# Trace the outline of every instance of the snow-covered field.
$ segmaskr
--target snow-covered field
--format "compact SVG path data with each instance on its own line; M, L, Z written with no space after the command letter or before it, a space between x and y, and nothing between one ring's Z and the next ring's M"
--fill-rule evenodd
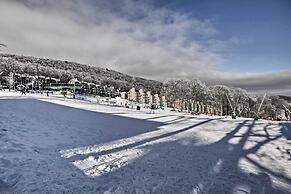
M291 193L291 124L286 122L255 121L241 118L234 120L218 117L185 115L178 113L163 111L157 111L152 115L148 109L140 111L118 107L99 105L95 103L62 98L57 96L49 97L42 95L30 94L21 97L19 93L0 91L0 193L126 193L169 193L220 194L224 193L239 194L264 194Z

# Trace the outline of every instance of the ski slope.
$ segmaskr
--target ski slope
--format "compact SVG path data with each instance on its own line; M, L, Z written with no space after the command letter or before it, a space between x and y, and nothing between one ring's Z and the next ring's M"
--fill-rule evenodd
M151 115L149 110L136 110L119 107L100 105L94 102L66 99L60 96L50 96L31 94L22 97L19 93L0 91L0 193L125 193L167 193L220 194L224 193L237 194L264 194L291 193L291 124L286 122L255 121L241 118L235 120L219 117L211 117L206 115L194 116L179 113L164 111L157 111Z

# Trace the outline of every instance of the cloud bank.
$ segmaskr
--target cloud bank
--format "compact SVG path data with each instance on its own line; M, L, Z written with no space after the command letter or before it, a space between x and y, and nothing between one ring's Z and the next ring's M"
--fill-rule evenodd
M214 38L217 31L215 27L215 21L194 19L185 14L180 13L164 8L156 8L150 1L128 0L123 1L113 0L106 1L80 0L68 0L64 1L54 0L2 0L0 4L0 42L8 45L4 52L75 61L96 66L106 67L129 74L163 81L170 78L199 78L208 83L217 83L237 86L253 90L263 90L268 89L282 93L290 92L291 75L290 71L283 72L251 74L245 73L224 73L220 66L225 59L224 52L230 49L232 45L238 44L239 40L232 38L228 40L218 40Z

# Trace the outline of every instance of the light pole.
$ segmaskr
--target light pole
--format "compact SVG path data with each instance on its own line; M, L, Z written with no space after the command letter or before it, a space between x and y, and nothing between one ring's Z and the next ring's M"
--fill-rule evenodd
M75 87L76 83L76 80L74 80L73 94L73 99L75 99L75 95L76 85Z

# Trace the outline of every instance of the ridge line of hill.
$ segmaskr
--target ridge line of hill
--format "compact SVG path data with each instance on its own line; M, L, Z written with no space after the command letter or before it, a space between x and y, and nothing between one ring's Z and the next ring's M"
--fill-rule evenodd
M71 61L55 59L43 58L31 56L20 55L12 54L0 53L0 65L6 65L9 63L20 71L29 74L35 74L36 68L38 68L39 75L49 76L53 77L58 78L63 82L67 82L70 78L76 78L82 81L92 82L94 83L101 82L101 84L113 86L117 88L121 88L122 90L126 91L133 87L138 89L142 89L155 92L160 92L162 88L162 84L161 82L140 77L133 76L113 70L106 68L99 67L95 66Z

